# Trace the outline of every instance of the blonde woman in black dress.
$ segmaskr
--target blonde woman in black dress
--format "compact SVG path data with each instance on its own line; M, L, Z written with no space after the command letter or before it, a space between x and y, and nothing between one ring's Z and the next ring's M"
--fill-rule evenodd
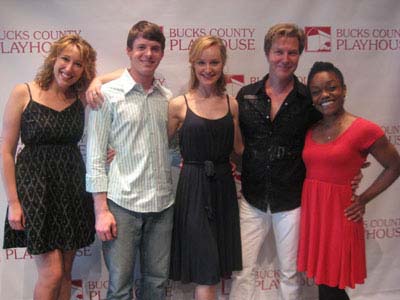
M8 210L5 227L4 248L19 247L27 247L29 253L34 256L38 272L38 279L35 286L33 299L38 300L69 300L71 293L71 270L76 250L89 245L94 241L94 217L91 197L85 191L85 169L82 157L77 144L81 138L84 128L84 92L95 75L96 51L83 39L77 35L66 35L53 44L40 70L32 82L16 85L11 94L5 109L3 120L3 142L1 147L3 179L8 201ZM15 160L16 149L20 136L24 147Z
M169 138L172 138L179 128L179 142L183 163L177 189L171 255L171 263L170 278L185 283L196 282L195 300L216 300L216 286L221 278L229 277L232 272L242 269L241 246L238 208L235 186L229 162L229 156L233 150L241 155L242 150L241 136L238 124L238 106L236 100L224 92L226 84L223 71L226 60L226 49L221 39L213 36L203 36L194 42L188 55L191 66L191 81L188 93L171 100L169 106L168 122Z

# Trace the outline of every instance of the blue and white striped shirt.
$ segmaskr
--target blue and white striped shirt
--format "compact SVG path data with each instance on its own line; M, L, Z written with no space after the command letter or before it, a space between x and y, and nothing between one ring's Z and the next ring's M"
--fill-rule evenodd
M126 69L121 77L106 84L101 88L105 101L99 110L91 110L89 114L87 149L87 163L86 186L87 191L94 193L107 192L107 198L124 208L137 212L159 212L173 204L172 183L168 148L167 127L167 119L168 99L172 96L171 92L156 82L150 90L146 93L140 84L136 83ZM110 166L109 171L106 170L106 152L109 144L117 152Z

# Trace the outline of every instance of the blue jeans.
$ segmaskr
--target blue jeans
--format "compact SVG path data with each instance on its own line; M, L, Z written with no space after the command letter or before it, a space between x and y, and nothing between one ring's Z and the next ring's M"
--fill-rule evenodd
M165 286L168 280L170 259L170 249L173 219L173 208L172 206L160 212L154 213L137 213L123 208L119 206L112 201L108 199L108 205L116 220L117 226L117 238L111 241L103 242L103 253L105 262L109 272L109 284L107 295L107 300L131 300L132 296L135 262L138 249L140 253L140 263L141 277L139 290L140 300L161 300L165 299Z

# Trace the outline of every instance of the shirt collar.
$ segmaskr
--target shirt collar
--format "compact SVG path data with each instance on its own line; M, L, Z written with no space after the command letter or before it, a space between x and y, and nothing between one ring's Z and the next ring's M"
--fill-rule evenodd
M143 89L140 83L137 83L134 79L130 74L128 70L129 69L125 69L120 78L122 82L122 88L125 95L131 91L131 90L135 89L135 90L143 92ZM154 80L152 85L150 89L149 88L149 93L153 92L155 90L159 90L164 96L163 88L159 82L155 80Z
M294 92L299 95L304 96L302 97L307 97L308 95L306 87L301 83L297 77L298 76L293 75L294 79L294 87L292 92L290 93ZM255 87L255 93L258 94L265 94L265 85L267 80L269 76L269 74L268 74L264 76L262 80L258 82L258 83Z
M121 82L122 80L122 85L123 91L125 95L134 89L138 91L143 92L143 90L140 84L136 82L130 74L128 70L126 68L120 78ZM172 94L170 90L164 87L159 81L155 80L153 80L153 82L152 86L149 91L149 93L156 91L159 91L162 95L163 96L168 99L172 98Z

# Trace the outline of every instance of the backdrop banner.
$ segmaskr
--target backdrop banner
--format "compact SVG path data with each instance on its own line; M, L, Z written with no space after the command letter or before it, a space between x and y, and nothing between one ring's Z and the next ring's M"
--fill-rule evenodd
M399 86L400 62L400 0L346 0L326 1L304 0L271 0L247 1L207 0L133 1L123 0L103 1L95 0L77 1L44 0L40 1L1 0L0 23L0 112L2 116L10 92L15 84L32 80L41 64L53 41L68 33L78 33L90 42L98 54L97 73L101 74L130 65L125 50L128 31L135 22L145 19L161 25L167 40L165 54L156 74L156 79L172 90L175 96L186 92L189 78L188 50L196 37L208 34L216 35L222 38L228 48L228 60L225 69L228 79L228 92L233 95L243 86L261 79L269 71L263 48L264 35L269 27L280 22L293 22L305 29L307 42L296 73L304 84L308 72L314 61L330 61L337 65L343 72L347 86L346 108L351 112L379 124L394 145L399 149L400 143L400 90ZM400 299L400 200L400 182L399 181L368 205L364 221L366 242L368 277L364 285L357 286L355 290L349 290L350 297L355 300ZM24 248L0 250L0 299L21 300L31 299L37 274L33 258ZM105 299L108 282L108 273L103 260L100 243L97 239L94 244L78 251L73 270L73 291L71 299L97 300ZM277 265L272 232L263 246L255 271L256 299L278 299L278 290L280 282L280 271ZM194 285L184 285L170 281L165 291L168 300L193 300ZM366 188L382 169L371 157L371 166L365 170L360 191ZM3 242L3 228L7 204L4 187L0 184L0 241ZM305 299L317 299L317 290L313 281L302 276ZM218 287L219 300L229 299L230 280L223 280ZM174 182L179 174L179 154L174 148L171 152ZM239 201L241 201L239 178L237 184ZM85 155L85 137L80 144ZM135 280L137 284L139 273L137 268ZM136 299L137 287L132 298Z

